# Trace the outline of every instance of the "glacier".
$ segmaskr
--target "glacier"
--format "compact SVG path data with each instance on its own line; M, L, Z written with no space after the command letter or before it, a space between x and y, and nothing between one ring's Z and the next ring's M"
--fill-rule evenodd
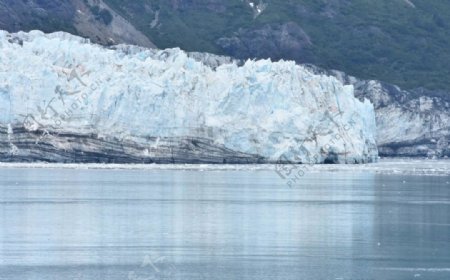
M92 43L87 39L61 32L47 34L37 31L14 33L0 32L0 161L9 162L18 161L136 163L277 163L281 162L310 163L364 163L377 161L376 129L374 107L368 100L361 101L354 97L353 85L345 85L335 77L316 74L307 68L290 61L250 60L240 65L235 61L210 57L205 59L214 62L212 66L198 58L199 54L192 55L179 49L149 49L128 45L119 45L108 48Z
M345 85L354 85L354 95L360 99L369 99L374 104L377 125L376 140L380 157L414 157L437 158L450 158L450 100L448 92L437 90L433 91L422 88L406 90L394 85L375 80L365 80L357 78L337 70L326 70L313 65L303 65L317 74L334 76Z

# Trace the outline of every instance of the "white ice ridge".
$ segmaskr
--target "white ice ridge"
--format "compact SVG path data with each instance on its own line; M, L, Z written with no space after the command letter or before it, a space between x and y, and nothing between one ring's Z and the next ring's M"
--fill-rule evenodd
M123 45L108 49L91 43L85 39L65 33L45 34L39 31L11 34L0 30L0 125L8 126L27 125L29 130L37 129L41 126L51 131L78 133L95 133L103 137L114 136L120 139L128 137L142 141L148 137L200 137L212 140L216 144L238 152L259 155L270 161L276 161L281 157L286 160L323 162L332 155L340 163L373 161L377 156L375 137L376 126L373 107L369 101L361 102L353 97L353 86L345 86L334 77L318 75L290 61L271 62L270 60L248 61L242 66L231 63L212 68L190 57L180 49L155 50ZM33 122L23 120L32 117Z
M395 159L390 158L388 159L380 159L377 163L353 165L344 164L326 165L308 165L307 171L303 165L288 165L295 170L291 173L298 178L305 177L317 177L317 174L326 174L338 172L347 172L353 174L361 173L368 174L399 175L428 176L450 177L450 160L411 159L413 158ZM144 170L148 171L155 170L170 170L197 171L201 172L206 171L271 171L278 179L278 175L274 172L281 167L275 164L188 164L95 164L91 163L85 164L35 163L0 163L0 168L23 168L28 169L33 168L40 169L44 168L55 169L101 169L124 170ZM302 176L297 175L299 170L303 170ZM445 184L450 186L450 182L446 180ZM281 179L286 183L288 181Z

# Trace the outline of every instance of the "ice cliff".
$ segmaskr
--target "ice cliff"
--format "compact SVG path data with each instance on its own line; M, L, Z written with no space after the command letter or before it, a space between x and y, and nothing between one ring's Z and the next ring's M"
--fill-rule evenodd
M361 100L368 99L373 103L375 109L377 128L377 143L380 156L385 157L417 157L440 158L450 157L450 93L443 91L432 91L421 88L410 90L404 90L395 85L390 84L375 80L362 80L339 71L322 69L313 65L304 65L309 69L317 74L334 76L344 84L354 86L354 95Z
M362 102L354 97L353 85L344 85L334 77L318 75L304 67L288 61L272 62L268 60L248 61L241 66L232 61L222 64L216 60L213 67L178 49L156 50L124 45L107 48L92 44L88 40L65 33L44 34L38 31L11 34L0 30L0 161L98 162L191 163L261 163L272 162L357 163L374 161L377 157L375 116L373 107L369 101Z

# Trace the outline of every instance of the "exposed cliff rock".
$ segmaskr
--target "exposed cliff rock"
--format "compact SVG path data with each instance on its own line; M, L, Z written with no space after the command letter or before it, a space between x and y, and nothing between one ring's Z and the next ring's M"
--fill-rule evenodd
M125 43L138 45L146 47L155 47L153 43L144 35L125 19L118 14L101 0L61 0L57 1L19 0L0 0L0 28L11 32L26 31L39 29L45 32L65 31L85 37L96 43L107 45Z

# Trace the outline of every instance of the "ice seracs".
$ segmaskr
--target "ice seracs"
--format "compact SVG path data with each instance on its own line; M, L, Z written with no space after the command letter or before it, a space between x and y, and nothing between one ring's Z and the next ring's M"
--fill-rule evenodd
M353 163L374 161L377 156L375 137L376 126L373 107L369 101L361 102L353 96L353 86L345 86L334 77L316 75L311 71L290 61L273 62L269 60L249 61L240 66L233 62L209 66L179 49L158 50L127 46L108 48L92 44L88 40L65 33L44 34L38 31L27 33L10 34L2 31L0 35L0 109L4 112L0 116L0 155L9 161L31 158L52 161L73 161L166 162L212 162L216 163L243 162L314 162ZM9 142L19 149L13 155L4 144ZM9 135L9 126L15 132Z

